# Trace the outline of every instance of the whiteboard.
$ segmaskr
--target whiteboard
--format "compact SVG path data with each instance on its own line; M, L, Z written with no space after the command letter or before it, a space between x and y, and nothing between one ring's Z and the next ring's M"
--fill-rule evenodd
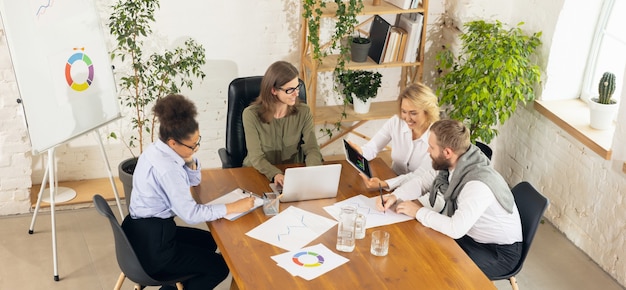
M117 119L121 116L109 54L107 50L100 18L93 0L0 0L0 12L15 73L25 116L33 153L37 154Z

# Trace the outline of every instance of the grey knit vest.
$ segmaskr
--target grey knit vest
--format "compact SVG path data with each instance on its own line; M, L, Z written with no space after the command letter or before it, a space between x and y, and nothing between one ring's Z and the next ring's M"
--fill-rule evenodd
M430 198L430 202L431 206L435 204L436 194L438 191L444 194L445 206L441 213L451 217L457 209L456 201L459 194L467 182L474 180L480 181L486 184L491 190L502 207L510 213L513 213L514 199L512 193L507 183L497 171L491 167L489 159L481 152L479 148L472 144L466 153L460 156L455 167L454 173L448 185L449 170L440 170L433 183Z

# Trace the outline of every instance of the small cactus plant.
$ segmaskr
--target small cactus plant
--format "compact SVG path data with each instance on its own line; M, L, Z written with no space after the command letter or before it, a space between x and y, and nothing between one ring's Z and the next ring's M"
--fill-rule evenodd
M599 82L598 90L599 92L598 103L603 104L612 104L616 102L611 98L615 90L615 75L610 72L605 72L601 78Z

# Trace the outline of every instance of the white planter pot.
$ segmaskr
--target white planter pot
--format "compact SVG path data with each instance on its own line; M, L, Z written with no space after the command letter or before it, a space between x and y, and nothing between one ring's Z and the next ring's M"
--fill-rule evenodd
M593 101L589 101L590 113L590 126L595 129L600 130L605 130L611 128L612 123L615 118L618 108L618 104L600 104Z
M353 105L355 113L359 114L363 114L368 113L370 109L371 99L369 99L365 102L364 102L357 98L353 96Z

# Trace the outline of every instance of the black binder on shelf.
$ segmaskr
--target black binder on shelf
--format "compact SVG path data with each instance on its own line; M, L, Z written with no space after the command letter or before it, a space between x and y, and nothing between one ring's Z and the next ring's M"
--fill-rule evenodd
M370 28L370 34L371 46L369 50L368 56L377 63L381 64L383 61L386 44L392 26L384 19L378 15L375 15Z

